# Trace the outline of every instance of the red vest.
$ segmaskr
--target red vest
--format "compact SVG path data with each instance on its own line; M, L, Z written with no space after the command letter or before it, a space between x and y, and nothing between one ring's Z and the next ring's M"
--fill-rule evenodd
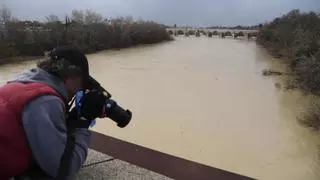
M23 108L31 101L40 96L45 95L55 95L63 99L61 95L55 90L51 87L47 85L39 83L10 83L0 87L0 169L0 179L7 179L25 172L31 165L32 161L32 154L29 148L27 140L22 124L21 119Z

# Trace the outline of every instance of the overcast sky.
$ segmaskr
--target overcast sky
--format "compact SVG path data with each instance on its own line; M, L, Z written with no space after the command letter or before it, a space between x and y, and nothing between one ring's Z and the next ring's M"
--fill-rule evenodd
M140 18L146 20L152 20L169 25L177 24L180 25L201 26L222 25L252 25L265 22L290 11L291 10L297 8L303 11L313 10L320 13L320 0L0 0L0 4L6 5L12 12L15 16L21 19L38 20L44 19L46 15L55 14L61 17L69 13L74 9L91 9L105 16L126 16L130 15L136 18Z

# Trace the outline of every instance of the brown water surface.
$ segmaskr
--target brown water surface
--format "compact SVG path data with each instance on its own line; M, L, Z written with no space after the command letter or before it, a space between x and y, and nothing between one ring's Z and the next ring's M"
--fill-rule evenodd
M318 136L298 124L295 119L302 97L298 92L280 92L274 85L276 79L261 76L261 70L270 67L269 56L252 41L212 38L177 37L176 41L149 46L144 46L117 51L107 51L89 55L90 65L92 75L101 82L103 86L113 94L113 98L123 106L133 111L133 119L129 126L123 129L117 128L112 121L107 119L99 120L94 130L131 142L164 152L219 168L260 179L299 180L320 179L317 153ZM0 81L5 80L23 69L34 66L32 61L20 64L0 67Z

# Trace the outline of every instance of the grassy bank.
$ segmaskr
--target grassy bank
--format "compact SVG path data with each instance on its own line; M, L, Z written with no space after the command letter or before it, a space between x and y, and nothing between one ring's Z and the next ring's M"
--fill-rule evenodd
M124 48L141 44L150 44L170 40L170 37L165 28L165 26L151 21L134 21L131 17L123 18L110 18L108 19L99 14L92 11L81 11L76 10L72 11L70 15L61 20L56 15L51 15L47 17L45 22L33 21L22 21L12 16L10 10L4 7L0 11L0 57L2 64L17 56L42 56L44 52L59 45L72 44L76 45L87 53L95 52L100 50Z
M319 97L320 93L320 14L314 13L315 12L302 13L298 10L294 10L282 16L275 19L271 22L264 25L261 29L257 38L257 42L267 48L269 52L287 66L292 77L286 84L287 89L298 89L306 93L312 94ZM320 130L320 103L312 103L306 116L304 119L307 125Z

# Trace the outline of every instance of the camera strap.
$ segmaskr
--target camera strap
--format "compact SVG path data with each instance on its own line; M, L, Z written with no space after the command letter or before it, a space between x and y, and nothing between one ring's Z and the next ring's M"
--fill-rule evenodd
M62 156L60 160L60 165L58 173L57 179L62 180L67 180L68 178L72 158L75 147L75 137L76 129L79 128L88 128L91 123L92 126L92 121L82 120L80 118L80 100L83 94L79 94L77 93L75 97L72 99L70 104L68 104L67 111L68 112L70 111L71 107L71 106L75 101L77 110L77 114L70 114L71 117L67 117L66 123L67 125L67 140L63 155Z
M72 128L68 129L67 141L65 149L60 161L60 164L59 171L57 179L62 180L67 180L72 158L74 149L75 147L75 128Z
M68 121L68 116L66 121L67 127L67 140L65 148L62 156L60 160L60 165L58 173L57 179L62 180L67 180L73 154L73 153L75 146L75 135L76 129L73 123L70 123L70 121ZM69 105L68 103L67 110L68 113L71 108L71 104L72 105L75 99L74 97Z

